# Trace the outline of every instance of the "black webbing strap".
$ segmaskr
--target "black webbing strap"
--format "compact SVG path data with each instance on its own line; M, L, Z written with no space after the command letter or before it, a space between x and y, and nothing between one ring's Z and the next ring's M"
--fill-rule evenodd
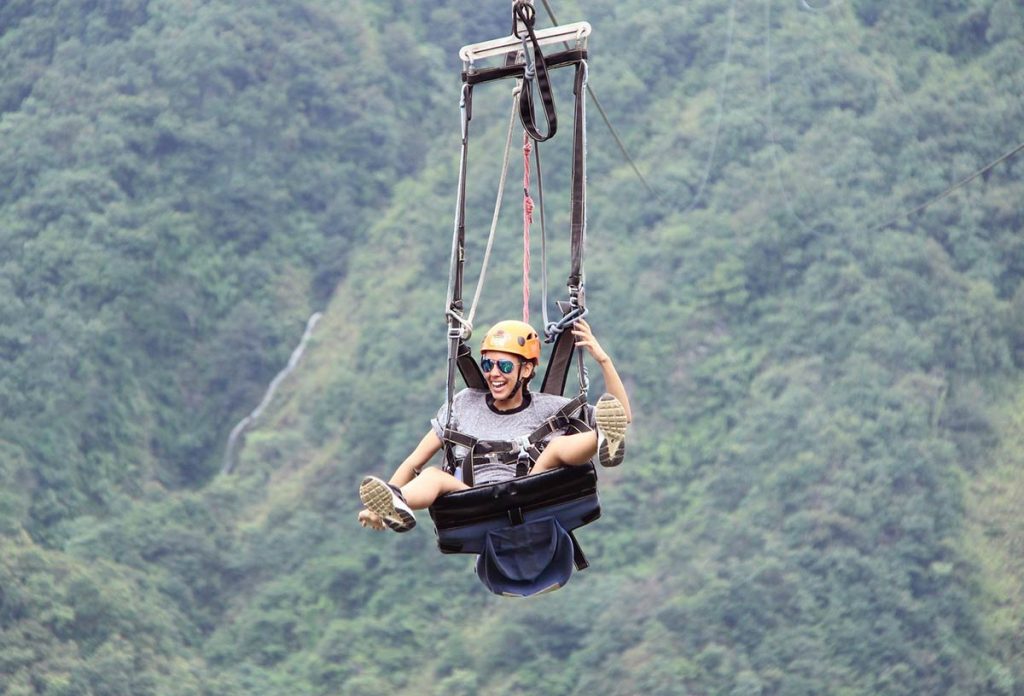
M468 486L472 487L475 481L474 468L477 459L493 458L497 463L510 464L515 460L516 468L515 479L526 475L541 452L533 445L526 453L521 453L517 444L509 441L486 441L477 439L457 431L446 429L443 440L447 451L452 451L455 444L468 448L468 453L461 462L461 480ZM454 473L455 463L453 458L450 463L450 473Z
M575 350L575 337L570 330L565 330L557 336L554 346L550 353L548 363L541 386L541 392L549 394L562 395L564 391ZM563 312L563 316L574 310L569 307L569 303L559 302L559 306Z
M532 76L529 65L524 72L524 81L519 98L519 112L524 129L535 142L543 142L553 137L557 130L557 117L547 64L534 30L536 14L534 7L526 2L520 1L513 6L514 15L525 28L528 36L532 53ZM537 127L532 84L534 77L543 103L548 129L547 134L541 134ZM531 62L527 56L527 63Z
M574 85L574 120L571 206L570 217L571 247L571 268L568 283L571 290L582 286L583 258L586 234L586 191L585 130L586 124L585 111L587 68L586 63L579 63L576 67Z
M462 446L471 449L479 442L479 439L450 428L446 428L444 431L443 439L454 444Z
M466 84L474 85L502 79L523 77L526 67L525 63L514 61L502 66L489 68L474 68L469 71L462 71L462 79ZM587 59L589 52L585 49L576 48L551 54L545 57L545 65L549 71L558 68L576 64Z
M531 444L535 445L540 442L550 434L564 429L570 426L579 427L579 422L590 428L582 419L573 418L573 414L582 408L588 402L585 394L579 394L568 402L529 435L528 438Z
M453 429L446 423L442 438L444 449L444 460L445 458L444 470L450 474L455 475L458 464L454 452L455 445L460 445L470 450L476 445L477 439ZM472 471L469 472L469 481L466 480L466 473L464 469L462 473L462 479L467 485L472 486ZM447 419L449 424L451 420L450 414Z
M589 562L575 536L573 531L569 531L568 533L573 546L574 567L577 571L581 571L589 567Z
M462 316L464 306L462 298L465 254L466 198L466 185L468 169L469 123L472 116L472 85L463 84L460 107L461 113L461 147L455 225L450 262L449 291L449 305L446 309L448 320L448 344L446 394L447 418L446 429L451 422L455 385L455 374L457 367L465 380L469 370L470 379L474 379L472 372L465 363L464 353L468 352L463 340L464 327ZM447 440L444 444L446 461L452 466L455 458Z
M573 154L571 189L570 231L571 242L570 257L570 271L567 284L570 292L570 302L558 302L564 318L573 313L581 315L586 307L583 286L583 260L586 236L586 186L585 137L585 107L586 63L581 63L576 66L574 86L575 107L574 112ZM541 388L542 393L562 395L564 391L575 348L575 339L569 327L558 335L551 353Z
M457 365L462 378L468 388L482 390L487 388L487 384L479 364L475 359L470 348L464 341L460 341L457 356Z

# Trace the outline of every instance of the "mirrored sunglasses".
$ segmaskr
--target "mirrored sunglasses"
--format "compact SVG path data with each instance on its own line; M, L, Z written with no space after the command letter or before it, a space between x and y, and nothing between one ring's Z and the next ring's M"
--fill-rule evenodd
M482 358L480 364L482 371L486 374L492 371L493 367L497 366L500 372L504 374L510 374L515 368L515 362L508 359L504 359L494 360L490 358Z

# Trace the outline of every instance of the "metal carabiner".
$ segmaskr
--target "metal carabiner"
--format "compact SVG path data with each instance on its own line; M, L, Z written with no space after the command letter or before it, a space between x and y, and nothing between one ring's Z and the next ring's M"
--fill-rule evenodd
M556 322L551 322L544 328L545 336L545 342L549 343L553 342L556 338L568 328L575 324L578 320L587 316L589 312L588 308L576 306Z
M465 341L472 337L472 324L460 314L449 308L446 313L447 317L454 320L460 326L455 326L449 325L448 332L448 340L457 339Z

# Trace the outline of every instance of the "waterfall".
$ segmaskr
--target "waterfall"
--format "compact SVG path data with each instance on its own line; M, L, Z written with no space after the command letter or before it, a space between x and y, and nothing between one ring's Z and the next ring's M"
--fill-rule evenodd
M316 325L322 316L322 312L316 312L310 316L307 321L305 330L297 347L293 350L286 366L271 381L259 405L233 428L228 439L221 474L231 474L237 462L237 454L238 442L250 428L260 417L272 400L279 385L288 377L298 364Z

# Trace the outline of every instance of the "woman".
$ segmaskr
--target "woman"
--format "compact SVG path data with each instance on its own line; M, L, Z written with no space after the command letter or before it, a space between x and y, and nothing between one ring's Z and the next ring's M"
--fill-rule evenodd
M530 393L528 386L539 366L540 338L528 323L512 320L497 323L484 337L481 348L481 364L488 390L464 389L453 398L451 428L480 440L517 441L529 435L571 401L563 396ZM416 526L413 510L428 508L439 495L469 488L462 480L440 469L423 467L442 447L445 424L449 423L446 404L431 422L432 428L397 469L388 482L368 475L360 484L360 497L366 508L359 513L360 525L380 530L388 527L397 532L405 532ZM529 473L536 474L559 467L586 464L596 453L602 466L616 466L623 460L625 430L632 417L625 389L610 357L600 346L587 322L579 319L573 327L577 347L585 349L601 368L608 393L602 396L596 407L597 430L579 433L552 432L542 441L544 446ZM474 465L474 485L485 485L515 478L517 468L497 460ZM461 460L469 451L463 447L456 447L455 456Z

